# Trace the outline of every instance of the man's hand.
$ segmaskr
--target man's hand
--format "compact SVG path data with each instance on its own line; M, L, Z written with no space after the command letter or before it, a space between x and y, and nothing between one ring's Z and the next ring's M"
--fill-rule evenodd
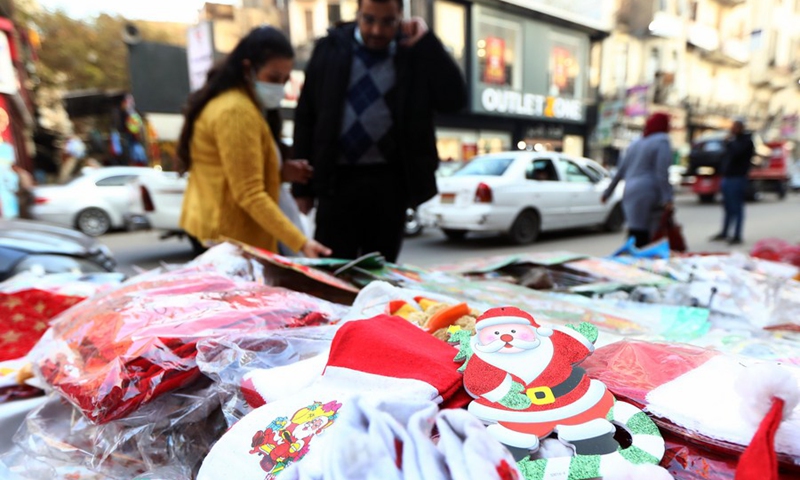
M513 410L524 410L530 407L532 403L529 397L525 393L525 386L517 382L512 382L512 386L507 394L503 398L498 401L499 404L504 406Z
M313 174L313 169L307 160L288 160L283 163L281 170L281 177L283 182L306 184L311 178Z
M308 215L311 210L313 209L314 205L314 198L310 197L296 197L295 200L297 204L299 209L303 214Z
M313 239L308 239L301 249L301 253L303 253L306 257L311 258L318 258L321 256L327 256L331 255L332 251L328 248Z
M410 47L417 43L429 30L428 26L422 18L418 17L413 17L404 21L401 24L402 33L406 37L401 42L402 46Z

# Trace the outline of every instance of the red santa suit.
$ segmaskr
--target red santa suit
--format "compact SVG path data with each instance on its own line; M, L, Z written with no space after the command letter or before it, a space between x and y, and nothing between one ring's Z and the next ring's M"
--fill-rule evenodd
M466 389L476 400L469 405L468 410L486 423L497 423L516 432L535 435L540 438L548 435L557 425L576 425L598 418L604 418L614 402L613 396L602 383L588 378L583 370L575 366L593 352L594 345L580 333L569 328L556 327L549 336L539 335L540 345L533 349L515 353L484 353L474 347L477 342L477 335L473 337L473 353L465 371L464 381ZM528 408L517 410L502 405L498 402L512 390L513 382L523 385L524 389L519 394L528 396L532 403ZM539 326L526 312L516 311L526 321L515 323L528 324L542 331ZM509 319L507 310L504 316L497 321L505 322ZM498 324L489 318L487 325ZM480 319L475 328L482 328Z

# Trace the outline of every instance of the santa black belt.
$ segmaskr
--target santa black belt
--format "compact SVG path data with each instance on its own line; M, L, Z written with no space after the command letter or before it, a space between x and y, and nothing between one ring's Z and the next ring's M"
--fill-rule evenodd
M554 403L556 399L569 393L579 384L586 374L585 370L577 366L572 369L570 376L564 381L556 386L550 387L545 386L539 387L532 387L526 390L526 394L534 405L546 405Z

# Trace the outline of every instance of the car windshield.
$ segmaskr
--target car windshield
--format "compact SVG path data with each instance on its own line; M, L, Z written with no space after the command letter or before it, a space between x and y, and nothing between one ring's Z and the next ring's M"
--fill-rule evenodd
M453 174L453 176L502 176L514 159L510 157L477 157L462 168Z

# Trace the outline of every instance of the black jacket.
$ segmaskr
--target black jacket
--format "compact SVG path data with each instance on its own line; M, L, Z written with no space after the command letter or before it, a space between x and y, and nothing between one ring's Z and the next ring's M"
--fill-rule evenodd
M402 165L403 183L409 205L414 207L436 195L435 172L439 163L433 119L435 112L454 112L465 107L467 99L465 81L457 65L433 33L428 31L414 46L409 48L398 45L395 57L396 81L396 106L394 110L394 125L398 149L396 157ZM314 174L310 185L294 185L294 195L312 197L334 194L340 147L341 127L352 62L355 24L350 23L329 30L329 35L318 41L307 67L305 81L295 113L294 142L294 158L309 160L314 168Z
M751 163L755 150L751 135L743 133L728 141L726 145L726 164L723 176L730 177L740 177L747 176L752 164Z

